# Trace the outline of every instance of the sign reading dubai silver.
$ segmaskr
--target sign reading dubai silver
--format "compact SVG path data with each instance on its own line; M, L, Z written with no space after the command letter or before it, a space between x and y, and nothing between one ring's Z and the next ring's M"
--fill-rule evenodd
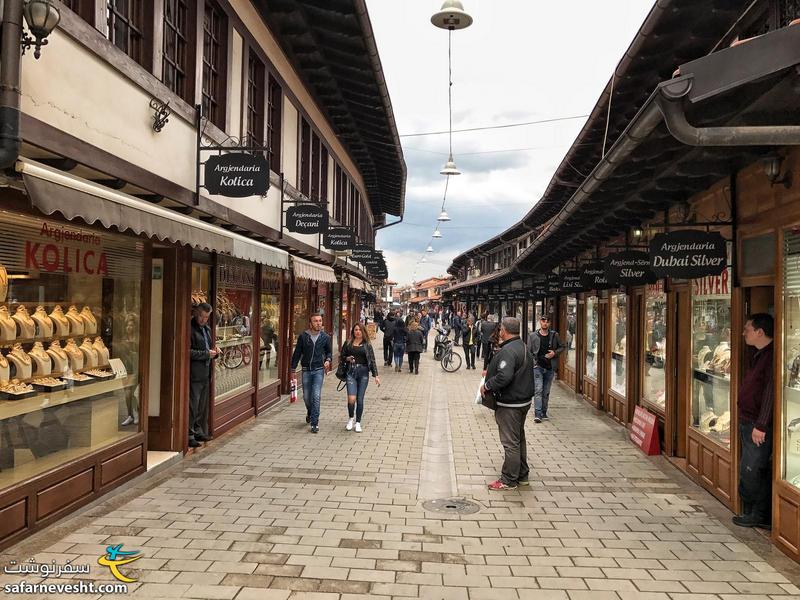
M351 250L355 247L356 241L354 231L347 227L337 226L328 228L323 237L323 245L327 248L334 250Z
M582 284L585 289L600 290L605 289L609 287L609 282L606 273L605 264L601 261L593 261L584 265L581 270L581 280Z
M627 250L609 255L605 258L606 272L609 283L613 286L642 285L655 282L657 278L650 268L650 256L645 252Z
M269 166L263 154L253 155L240 152L210 156L205 163L205 174L204 187L212 194L217 194L229 197L265 196L269 188Z
M583 290L580 271L573 269L562 269L560 272L560 280L561 288L564 293L572 293L579 292Z
M650 242L650 265L654 273L660 277L668 277L688 279L722 274L727 265L727 248L726 241L719 232L709 232L693 230L682 230L656 234Z
M301 204L287 209L286 216L286 226L289 231L304 234L311 234L324 232L328 225L328 212L324 207L311 204Z

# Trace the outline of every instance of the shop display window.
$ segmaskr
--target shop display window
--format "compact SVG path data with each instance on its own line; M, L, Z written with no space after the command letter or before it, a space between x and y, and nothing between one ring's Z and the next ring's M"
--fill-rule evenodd
M255 288L255 264L223 256L219 256L217 265L216 294L216 305L214 309L214 316L216 345L220 352L215 364L214 386L215 390L215 405L253 386L253 338L252 323Z
M586 347L585 370L586 376L593 379L597 380L598 356L598 299L595 297L587 297L586 302L586 316L585 333Z
M626 397L626 374L627 316L627 296L623 294L616 294L611 297L610 305L612 310L611 327L611 338L613 345L611 356L611 388L616 394Z
M280 270L262 266L260 301L260 341L258 383L260 389L279 378L278 367L278 360L280 349L280 328L281 284L282 274Z
M666 365L667 357L666 353L667 341L667 296L664 289L662 280L654 284L647 286L645 301L645 330L644 341L642 389L642 399L660 411L664 411L666 404Z
M566 312L566 325L564 342L566 349L564 353L566 366L574 370L576 369L576 356L575 345L576 343L575 336L577 324L577 299L573 296L567 297Z
M309 301L309 297L310 283L308 279L295 278L294 285L294 291L292 307L292 324L293 322L292 334L293 338L291 347L295 346L300 334L309 327L310 308Z
M535 307L533 302L529 301L527 306L528 334L529 335L536 330L538 321L535 317Z
M691 353L693 369L692 386L691 427L727 448L730 448L731 400L730 371L731 367L731 271L729 267L722 274L693 280L692 287L692 340Z
M0 353L0 489L26 480L137 433L141 428L138 409L139 397L140 324L144 243L137 239L90 228L0 211Z
M784 297L783 326L784 336L782 417L781 430L781 475L783 479L796 488L800 489L800 232L788 229L784 234Z

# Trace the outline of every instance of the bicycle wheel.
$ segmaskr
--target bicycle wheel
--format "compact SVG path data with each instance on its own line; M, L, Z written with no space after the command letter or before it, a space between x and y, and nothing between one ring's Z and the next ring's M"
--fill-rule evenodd
M443 357L441 363L443 369L447 372L455 372L461 367L462 363L462 359L461 355L454 352L447 352Z
M243 361L243 353L239 347L233 346L226 351L223 360L225 366L230 369L235 369L242 365Z

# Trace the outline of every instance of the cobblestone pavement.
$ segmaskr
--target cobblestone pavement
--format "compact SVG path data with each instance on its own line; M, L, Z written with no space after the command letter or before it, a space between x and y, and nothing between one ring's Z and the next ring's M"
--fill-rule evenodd
M382 367L383 386L369 385L362 433L345 432L345 401L332 376L325 383L320 434L309 434L302 402L282 405L154 476L140 480L0 555L0 565L29 560L93 565L86 581L113 582L108 570L96 562L109 544L142 551L143 558L119 570L134 578L128 593L135 597L261 600L293 598L322 599L389 598L587 600L775 600L799 597L800 570L757 532L729 527L730 513L661 458L646 458L627 441L623 429L560 388L554 387L550 422L528 426L532 470L530 487L507 493L488 492L485 484L497 478L502 457L492 413L473 403L480 371L445 372L424 353L419 376ZM452 496L473 500L481 509L472 515L443 514L424 510L421 501ZM0 584L20 581L20 576L0 575ZM69 576L46 581L70 582Z

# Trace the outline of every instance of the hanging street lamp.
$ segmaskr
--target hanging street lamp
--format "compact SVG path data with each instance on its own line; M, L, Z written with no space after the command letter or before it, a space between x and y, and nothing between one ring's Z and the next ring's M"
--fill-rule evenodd
M442 222L446 222L451 220L446 211L442 210L438 218L437 217L437 221Z

